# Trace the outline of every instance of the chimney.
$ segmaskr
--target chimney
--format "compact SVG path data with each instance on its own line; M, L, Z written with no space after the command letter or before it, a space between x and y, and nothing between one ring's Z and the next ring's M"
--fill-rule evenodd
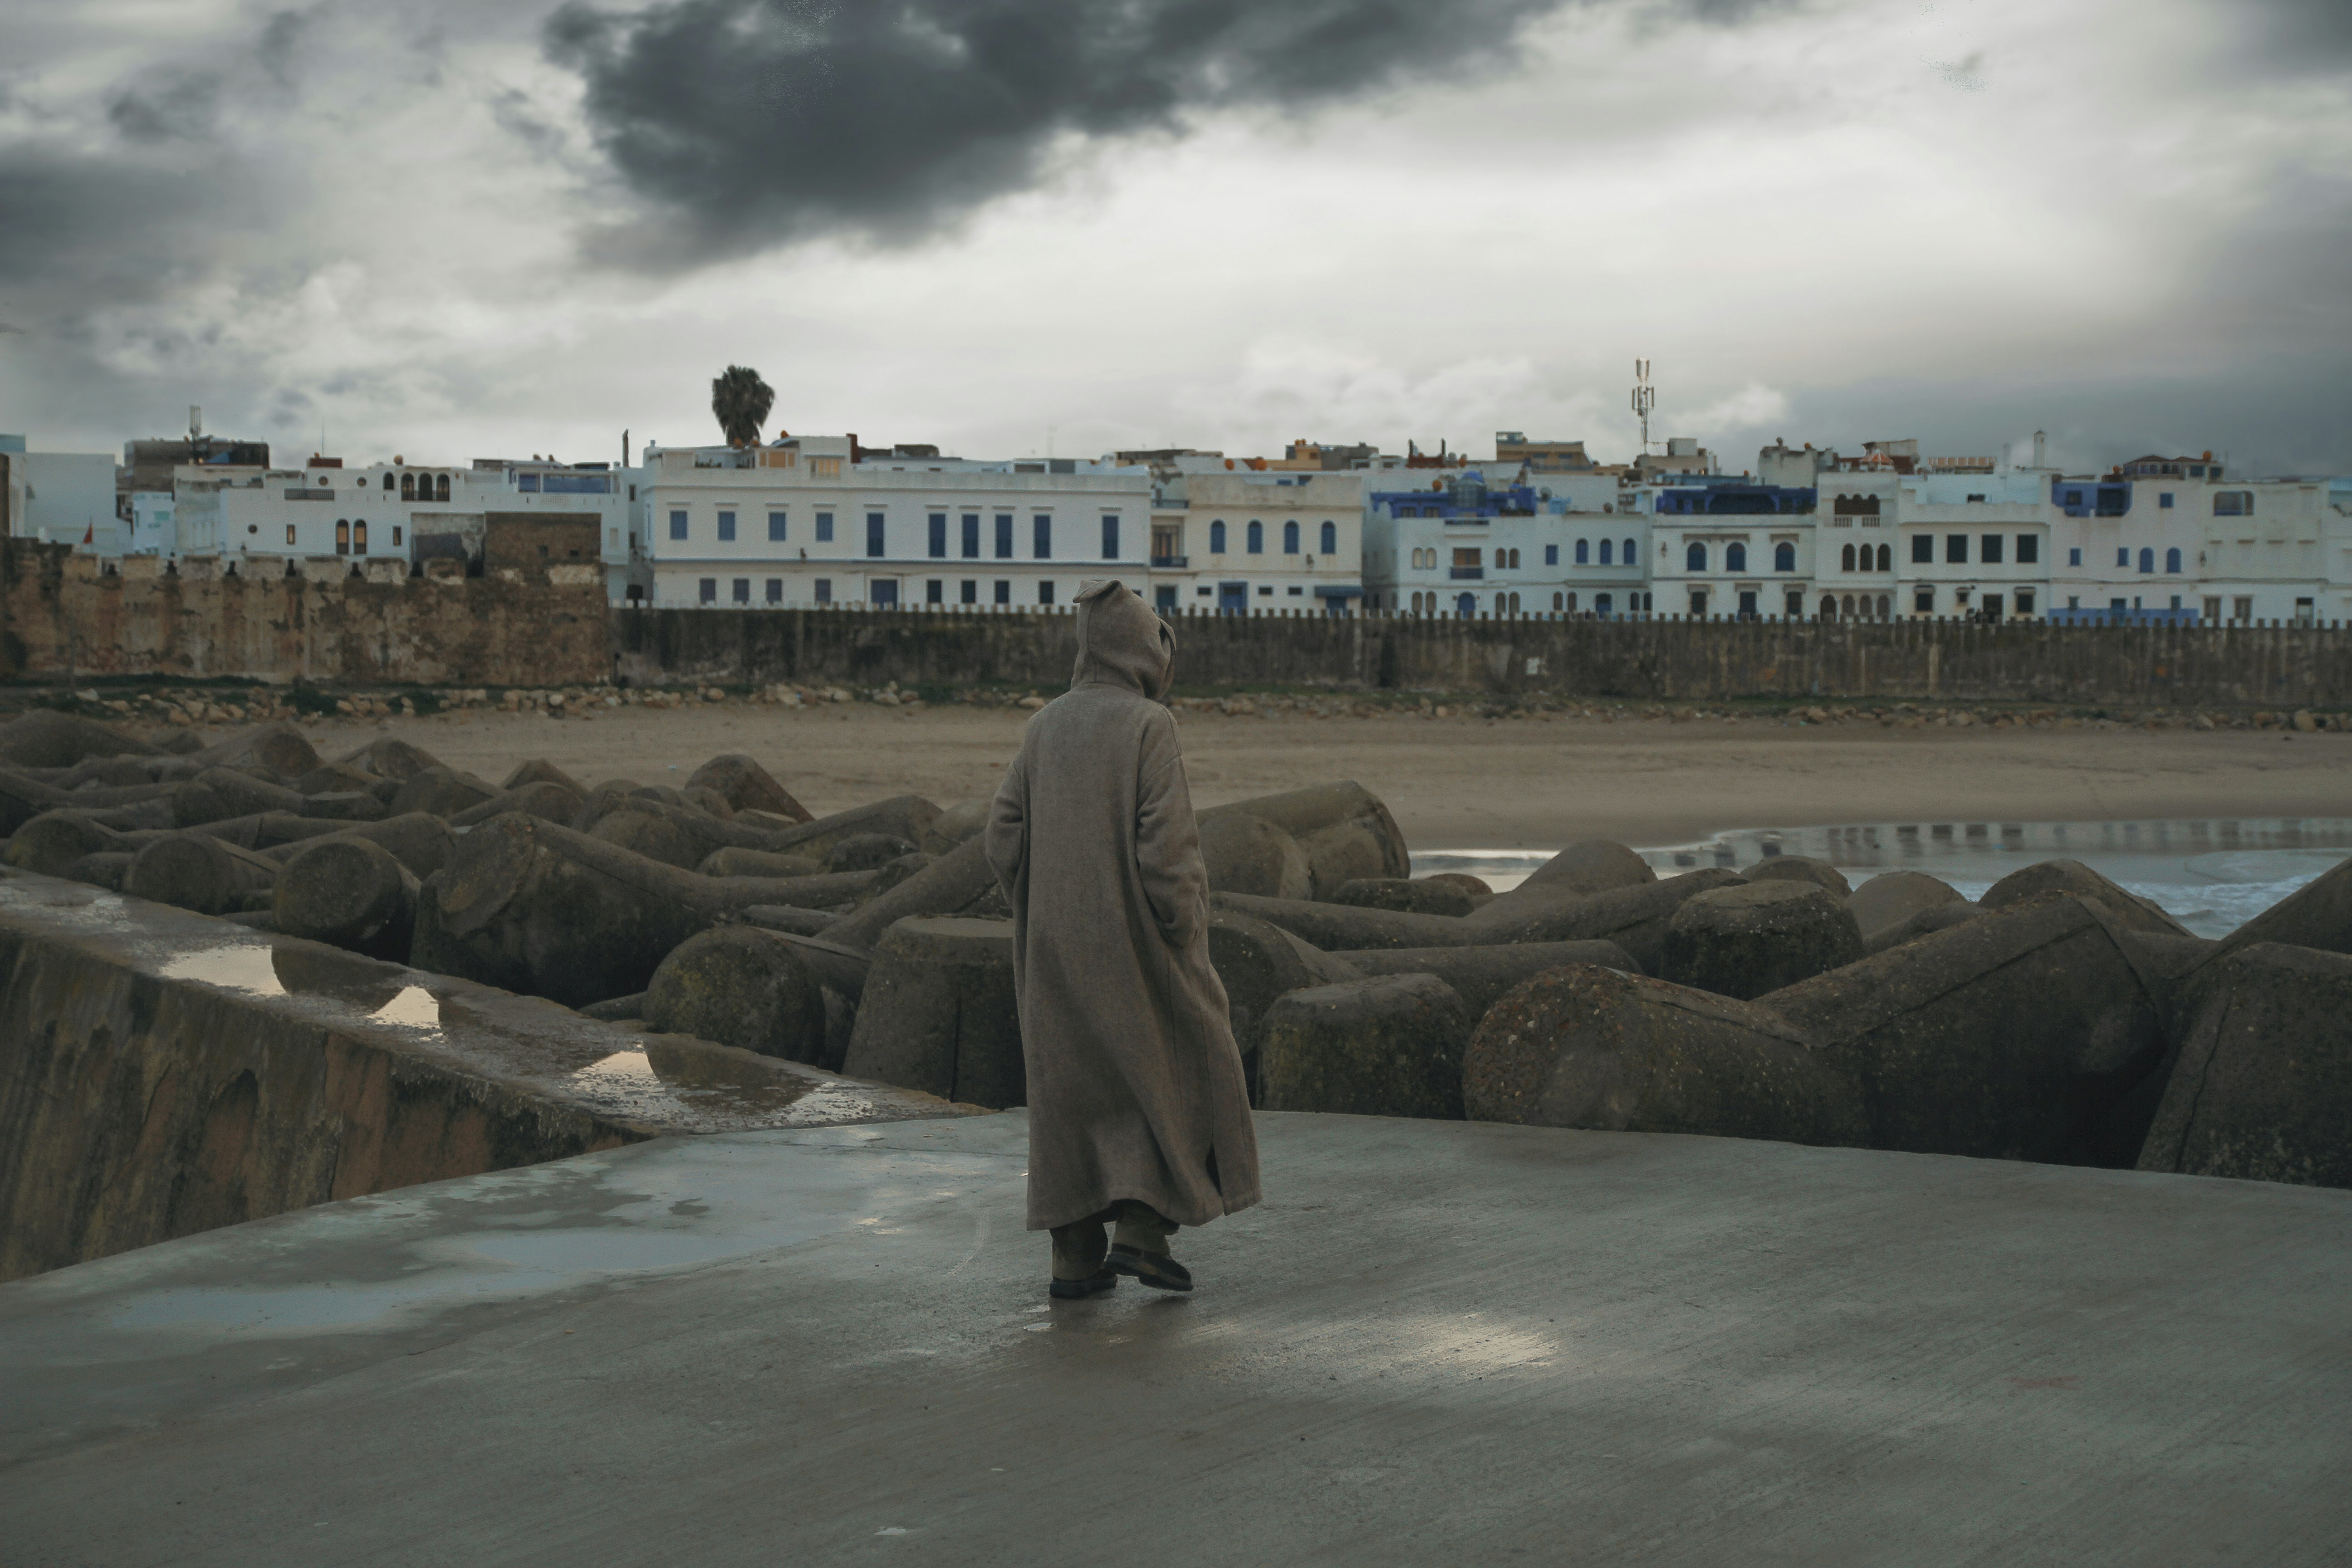
M2033 437L2033 466L2037 470L2046 467L2046 437L2044 432L2037 430Z

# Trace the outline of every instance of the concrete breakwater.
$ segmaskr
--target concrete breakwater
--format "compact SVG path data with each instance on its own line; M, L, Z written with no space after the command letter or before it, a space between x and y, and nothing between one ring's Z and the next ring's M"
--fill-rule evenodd
M544 1161L658 1136L952 1115L945 1102L688 1037L631 1033L542 1002L49 878L12 871L0 879L0 1279L15 1278L312 1204Z

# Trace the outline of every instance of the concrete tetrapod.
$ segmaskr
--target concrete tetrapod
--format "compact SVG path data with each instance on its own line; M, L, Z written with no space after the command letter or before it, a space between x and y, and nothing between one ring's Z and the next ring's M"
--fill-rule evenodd
M449 866L425 884L412 964L546 997L572 1006L646 989L659 961L687 938L750 905L793 902L795 880L703 877L524 814L509 814L482 824L463 836Z
M1635 974L1641 969L1618 944L1605 941L1569 941L1408 950L1345 952L1327 955L1367 975L1431 973L1453 987L1475 1020L1522 982L1546 971L1571 964L1591 964Z
M569 825L583 802L579 791L551 780L539 780L508 789L483 802L451 816L448 820L454 827L471 826L498 815L517 811L525 812L560 825Z
M1363 971L1334 955L1328 954L1278 926L1231 910L1215 910L1209 916L1207 927L1211 961L1228 998L1230 1026L1242 1058L1254 1104L1258 1091L1258 1051L1261 1025L1274 1002L1288 992L1360 977Z
M500 784L501 791L511 792L534 783L551 783L560 784L583 799L587 790L577 780L551 761L542 758L530 760L518 765Z
M983 830L992 804L988 798L977 798L958 803L944 809L933 821L918 842L922 850L936 857L946 853Z
M1675 915L1685 901L1717 889L1740 886L1743 879L1729 870L1709 868L1652 882L1623 886L1586 896L1559 895L1550 900L1507 905L1503 896L1489 901L1461 923L1475 931L1480 942L1510 942L1611 941L1622 947L1646 973L1657 973L1664 963L1666 935Z
M1465 1050L1463 1095L1472 1119L1603 1131L1706 1134L1820 1144L1864 1144L1870 1140L1869 1118L1858 1084L1825 1062L1804 1037L1769 1008L1595 966L1579 965L1549 970L1522 984L1486 1014Z
M35 709L0 726L0 760L22 767L68 767L89 756L160 755L162 749L97 721L49 709Z
M1722 1125L1689 1122L1675 1129L1964 1155L2115 1165L2130 1163L2146 1131L2147 1107L2130 1094L2163 1058L2158 1011L2127 944L2137 939L2096 905L2068 895L2046 895L1742 1004L1661 983L1581 992L1552 986L1541 1009L1513 994L1489 1012L1468 1054L1465 1092L1473 1117L1574 1126L1617 1126L1583 1089L1551 1090L1552 1063L1617 1060L1611 1081L1645 1082L1652 1056L1668 1064L1676 1083L1717 1063L1730 1088L1676 1091L1676 1102L1717 1107ZM1748 1051L1778 1058L1792 1047L1840 1090L1828 1100L1820 1084L1742 1111L1741 1077L1754 1069ZM1682 1048L1698 1017L1707 1048L1696 1058ZM1822 1107L1843 1105L1850 1089L1862 1114L1822 1118ZM1588 1082L1585 1068L1561 1065L1562 1081ZM1757 1131L1780 1119L1786 1131Z
M303 814L312 799L290 788L261 781L245 773L223 767L208 767L192 780L175 786L172 796L178 826L193 826L222 818L276 811Z
M593 837L680 868L694 868L719 848L739 847L780 854L790 848L783 835L721 820L699 809L644 796L631 796L601 816L589 831Z
M2238 950L2212 963L2201 978L2197 1008L2138 1157L2138 1169L2332 1187L2352 1187L2352 956L2266 942Z
M1832 891L1809 880L1780 880L1713 889L1685 901L1671 918L1665 936L1661 977L1675 984L1748 1001L1864 957L1860 932L1853 917Z
M826 1061L826 1012L820 984L786 942L755 927L737 925L711 929L687 939L667 955L654 973L636 1013L660 1032L692 1036L778 1058L835 1069L839 1064Z
M502 792L476 776L436 765L424 769L405 778L387 806L389 813L394 816L421 811L447 818L499 795Z
M921 1089L947 1100L1000 1109L1026 1103L1025 1067L1014 992L1011 921L948 918L906 919L888 928L876 947L842 1071L854 1078Z
M805 823L813 816L772 775L747 754L730 753L713 757L696 770L686 782L689 790L701 786L715 791L734 810L756 809Z
M87 856L112 851L120 846L121 834L97 821L87 812L56 808L31 818L10 836L0 858L11 867L48 876L66 877L70 867Z
M823 934L827 942L856 952L873 952L884 932L901 919L954 914L968 910L998 889L994 874L988 862L982 839L974 838L956 847L828 927ZM776 902L793 901L788 894ZM791 883L774 884L789 890Z
M419 879L384 847L363 838L335 837L305 843L286 861L273 889L273 929L284 934L311 939L375 958L404 963L412 950Z
M1470 915L1479 905L1468 890L1449 882L1430 879L1367 878L1355 879L1339 887L1331 897L1333 902L1354 906L1460 918Z
M1989 911L1975 904L1963 901L1932 905L1892 925L1877 928L1864 942L1864 952L1872 955L1976 919Z
M878 870L891 862L918 852L913 842L894 835L877 833L852 834L836 841L824 856L824 869L831 873Z
M1264 1110L1453 1119L1463 1115L1462 1058L1475 1019L1454 991L1433 974L1420 973L1385 975L1296 990L1276 1000L1266 1016L1261 1034L1259 1083Z
M1562 894L1591 895L1657 881L1654 870L1639 854L1621 844L1606 840L1584 840L1569 845L1535 870L1512 893L1526 893L1533 899L1549 900Z
M761 846L777 853L789 852L822 858L840 840L856 834L886 833L919 845L940 815L939 806L922 797L907 794L805 822L773 836L773 842Z
M1983 909L2000 909L2051 892L2069 893L2102 904L2127 929L2156 935L2179 936L2192 935L2179 921L2151 901L2132 894L2103 875L2075 860L2060 858L2038 862L2000 879L1976 902Z
M712 851L696 868L705 876L754 876L775 879L815 876L824 869L818 860L804 856L782 854L730 846Z
M2225 954L2267 942L2340 953L2352 953L2352 859L2347 859L2239 927L2222 941L2221 952Z
M246 908L251 896L268 893L279 871L277 862L203 832L186 831L151 842L138 851L124 879L123 889L128 895L215 916Z
M443 868L454 854L458 837L444 819L424 813L412 813L363 824L327 824L332 834L313 834L280 840L270 836L278 826L266 817L257 821L257 841L253 846L281 863L304 846L325 837L362 839L382 846L420 879Z
M1258 817L1296 838L1308 863L1312 898L1327 899L1347 881L1368 877L1404 877L1411 874L1405 838L1380 797L1349 780L1221 805L1196 814L1204 832L1209 823L1234 814Z
M277 723L234 732L221 742L191 754L201 764L249 772L289 782L315 770L322 761L308 740L291 724Z
M1854 916L1865 944L1872 942L1874 938L1919 913L1937 906L1968 901L1956 889L1934 877L1913 871L1884 872L1864 881L1847 900L1847 908Z
M1199 840L1209 888L1213 891L1304 900L1313 893L1312 875L1304 851L1290 833L1261 818L1236 812L1201 822Z
M1842 900L1851 895L1853 888L1843 874L1828 862L1813 858L1799 856L1775 856L1767 858L1741 873L1749 882L1793 881L1807 883L1825 889Z
M436 758L413 743L387 735L377 739L335 761L358 766L381 778L403 784L421 773L444 765Z

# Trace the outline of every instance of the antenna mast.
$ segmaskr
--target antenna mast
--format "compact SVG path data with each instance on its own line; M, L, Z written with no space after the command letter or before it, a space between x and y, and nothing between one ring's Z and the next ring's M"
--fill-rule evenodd
M1650 384L1651 362L1638 358L1635 362L1635 383L1632 390L1631 407L1640 420L1643 455L1649 455L1651 445L1649 424L1651 412L1654 406L1654 388Z

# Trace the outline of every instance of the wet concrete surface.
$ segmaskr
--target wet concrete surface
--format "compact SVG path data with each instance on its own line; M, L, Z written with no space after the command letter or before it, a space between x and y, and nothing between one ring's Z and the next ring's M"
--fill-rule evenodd
M0 1504L9 1563L2322 1563L2352 1549L2352 1192L1721 1140L1311 1115L1261 1115L1268 1204L1176 1239L1201 1290L1048 1305L1044 1238L1021 1229L1025 1124L1018 1114L667 1140L291 1213L0 1286Z

